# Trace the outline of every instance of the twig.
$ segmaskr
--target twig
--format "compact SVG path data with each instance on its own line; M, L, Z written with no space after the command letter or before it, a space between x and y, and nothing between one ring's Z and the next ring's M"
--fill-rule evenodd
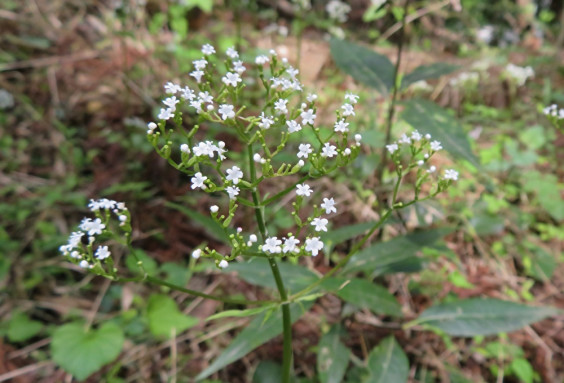
M44 361L32 365L26 366L4 374L0 375L0 382L4 382L29 373L45 367L49 367L53 365L53 362L48 361Z

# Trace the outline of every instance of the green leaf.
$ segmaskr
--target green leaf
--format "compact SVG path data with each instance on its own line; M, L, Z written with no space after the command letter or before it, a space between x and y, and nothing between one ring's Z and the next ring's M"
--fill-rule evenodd
M198 319L193 317L182 314L179 310L174 300L166 295L154 294L149 298L147 310L147 316L149 324L149 328L153 336L171 338L174 329L176 336L185 330L194 326L198 323Z
M255 315L267 310L271 310L276 307L273 305L266 305L264 306L242 310L226 310L216 314L210 316L205 320L208 321L218 319L226 317L245 317Z
M324 287L337 287L336 289L332 288L331 290L336 290L335 294L345 301L362 308L366 308L377 314L381 314L390 315L398 317L402 317L401 306L396 299L387 289L368 280L355 278L349 280L342 278L331 278L332 280L323 284Z
M86 330L84 324L80 323L72 323L61 326L54 332L51 344L51 349L53 360L66 371L74 376L77 380L83 380L106 364L112 361L118 357L123 346L124 338L122 330L115 324L110 322L106 322L98 329L92 329Z
M439 329L450 335L469 337L479 335L493 335L503 332L508 332L520 329L522 327L550 316L558 314L559 310L549 307L532 307L513 302L487 298L483 299L476 298L436 305L424 311L414 323L430 325Z
M386 95L394 85L394 74L395 70L394 66L387 57L369 49L349 41L337 39L332 39L330 43L331 52L333 59L338 67L346 73L362 84L371 87L375 89L383 95Z
M276 285L268 260L264 259L255 258L248 262L232 263L229 267L229 271L238 271L239 277L252 284L269 288L276 289ZM297 291L305 288L318 279L318 276L313 272L305 267L281 261L277 261L280 272L286 288L290 291Z
M437 140L441 142L444 149L457 158L464 159L471 163L475 168L480 168L479 160L474 154L471 149L467 134L465 133L461 124L443 108L428 100L415 99L404 102L405 108L401 115L404 120L424 134L428 133L431 134L433 140Z
M282 369L281 365L272 361L261 361L258 366L253 376L252 383L281 383Z
M410 73L404 76L401 83L402 89L406 88L410 85L418 81L437 78L456 71L460 66L444 62L438 62L428 65L422 65L417 67Z
M195 380L201 380L244 356L256 348L278 335L282 332L282 310L278 310L273 314L267 316L268 312L258 316L249 323L244 330L239 333L226 349L222 352L220 356L212 362L210 366L200 373ZM290 307L292 324L305 312L312 306L312 303L305 303L301 305L293 304Z
M543 174L537 171L530 171L523 174L524 183L523 187L526 191L536 193L538 201L543 208L556 220L559 221L564 220L564 201L561 197L561 194L564 189L564 185L558 182L558 180L556 176L552 174Z
M191 209L179 204L171 202L165 202L165 206L172 208L179 211L188 217L195 221L205 229L207 233L215 239L223 242L224 243L229 244L230 242L228 233L232 231L232 229L225 231L223 227L211 218Z
M526 359L522 358L515 358L510 364L509 366L514 373L522 382L527 383L533 383L534 371L530 363Z
M32 320L24 313L20 312L15 312L17 313L13 313L8 325L7 333L8 339L12 342L21 342L31 338L38 334L41 330L43 326L41 322Z
M321 235L321 239L324 243L333 245L333 246L355 237L366 232L375 225L375 222L366 222L357 224L345 226L335 230L333 230L329 233L325 233Z
M382 340L378 346L373 349L369 355L367 364L370 375L364 382L377 383L400 383L407 382L409 374L409 365L407 357L392 335Z
M420 265L420 263L416 264L413 262L419 262L419 258L415 254L425 246L430 246L454 230L443 228L409 234L405 236L396 237L389 241L376 244L362 250L358 253L352 256L348 263L345 267L343 273L362 272L369 274L380 274L388 272L395 272L399 269L411 265Z
M342 382L348 366L351 351L340 341L341 326L335 325L320 339L317 357L317 367L319 378L322 383L338 383Z

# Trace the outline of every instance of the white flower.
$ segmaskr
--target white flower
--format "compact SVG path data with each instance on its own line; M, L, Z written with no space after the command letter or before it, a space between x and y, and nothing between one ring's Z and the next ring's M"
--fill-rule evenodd
M195 156L204 156L206 155L213 159L214 155L214 151L216 147L215 146L211 141L207 141L205 142L201 142L196 146L193 147L192 150Z
M447 169L446 171L445 169L444 179L447 180L451 180L455 181L459 179L458 178L459 173L456 171L452 169Z
M436 166L430 166L430 168L426 171L429 173L434 173L436 170Z
M210 55L215 53L216 52L214 47L212 45L208 44L204 44L201 50L204 55Z
M343 152L343 154L348 156L349 155L350 155L352 151L351 150L350 148L345 148Z
M330 18L338 21L339 22L343 23L347 21L347 14L351 11L351 7L347 4L337 0L331 0L326 6L326 10Z
M275 102L275 110L279 112L279 114L284 114L288 112L287 107L288 100L284 99L279 99L279 100Z
M300 242L299 240L292 236L289 237L284 239L283 249L283 253L293 252L297 252L298 250L297 246Z
M206 184L205 186L204 181L208 179L205 175L204 177L201 172L197 172L191 179L192 184L191 187L193 189L200 188L204 189L206 188Z
M239 53L236 51L234 47L231 47L226 50L226 55L233 59L235 59L239 57Z
M94 255L97 258L101 260L108 258L111 254L112 253L108 250L108 246L100 246L96 251Z
M180 147L181 152L188 154L190 154L191 151L190 150L188 145L186 144L182 144Z
M311 223L312 226L315 226L315 230L318 231L323 231L327 232L327 228L326 227L328 223L328 220L324 218L314 218Z
M297 195L309 197L313 191L310 187L310 186L304 183L305 184L297 184L296 186L297 192L296 190Z
M256 57L255 62L258 65L263 65L269 62L269 57L264 55L260 55Z
M308 158L308 156L313 150L311 147L311 145L306 143L307 144L300 144L299 147L299 151L297 155L298 158Z
M325 143L325 144L322 150L321 156L330 158L336 155L337 155L336 146L332 145L329 143Z
M210 212L213 213L217 213L219 211L219 207L217 205L214 205L210 206Z
M192 252L191 256L195 259L199 259L202 254L202 250L200 249L196 249Z
M255 234L251 234L249 237L249 241L252 243L256 243L258 240L257 236Z
M347 103L344 103L341 108L343 111L343 115L346 116L355 115L354 109L352 105Z
M235 87L238 83L242 81L239 74L237 73L233 73L229 72L222 78L222 82L227 85L229 86L230 85Z
M168 108L161 108L160 111L159 115L157 117L162 120L167 120L173 117L174 117L174 111Z
M411 144L411 139L405 134L403 134L398 141L398 142L406 144Z
M291 66L289 66L286 70L286 71L291 78L294 79L295 79L299 72L299 70L294 68Z
M442 149L441 143L440 142L435 140L430 143L430 146L431 150L436 151L438 151Z
M270 127L274 122L274 120L273 119L269 117L264 115L264 112L262 112L260 116L261 122L259 123L258 124L259 127L263 129L269 129Z
M181 97L186 100L192 100L195 98L195 94L193 90L192 90L187 86L182 89L181 90Z
M228 186L226 189L227 194L228 192L229 197L231 200L235 199L238 194L239 196L239 192L240 190L238 187L234 186Z
M334 126L334 131L337 132L345 132L349 131L348 126L350 124L344 121L346 120L342 119L338 121L337 121Z
M167 82L164 86L165 92L168 94L175 94L181 90L180 85L175 83L169 82Z
M424 135L425 139L430 140L431 139L431 135L428 133Z
M202 112L202 108L201 108L203 101L200 99L195 99L190 101L190 106L194 107L198 113Z
M281 239L280 241L277 237L270 237L265 240L265 244L261 247L264 252L272 253L270 254L279 253L282 251L281 245L282 243Z
M317 94L308 94L306 98L307 101L310 102L314 102L318 98Z
M125 215L119 215L118 220L119 218L119 221L123 223L127 221L127 216Z
M397 151L399 147L397 147L399 146L395 143L387 145L386 146L386 147L390 154L392 154L396 151Z
M240 61L235 61L233 64L233 70L239 74L241 74L246 71L246 67L244 66L243 62L239 60Z
M351 93L346 93L344 98L352 104L356 104L358 101L359 96Z
M83 268L90 268L91 266L86 260L82 260L79 264L80 267Z
M176 104L179 103L179 100L174 96L167 98L162 102L167 106L168 106L171 111L175 111L176 109Z
M354 138L357 145L358 147L360 144L361 139L362 141L362 136L359 134L355 134Z
M229 265L227 261L225 260L221 260L218 265L218 267L224 269L228 267Z
M289 133L293 133L301 130L302 128L300 124L294 120L290 120L286 122L286 124L288 127L288 131Z
M336 204L333 198L327 199L329 198L325 198L324 197L323 202L320 206L324 209L326 214L330 214L332 212L336 213L337 211L335 204Z
M200 70L197 70L190 73L190 76L194 77L197 82L200 83L201 81L201 79L204 74L204 72Z
M147 125L148 129L147 132L148 134L152 134L155 129L157 128L157 124L153 122L149 122Z
M233 118L235 117L234 106L232 105L227 104L223 104L219 107L218 111L221 115L222 119L225 120L229 118Z
M424 160L421 160L417 161L418 166L423 166L425 162Z
M302 167L306 164L305 163L304 161L300 159L297 164L297 166Z
M101 209L112 209L116 206L117 202L113 200L110 200L106 198L105 198L98 200L98 203Z
M243 173L239 167L235 166L234 165L231 169L227 169L226 173L227 173L226 179L233 182L233 184L238 184L240 179L243 177Z
M197 60L193 61L194 68L197 70L201 70L205 68L208 63L209 62L205 59L199 59L201 60Z
M307 111L303 111L301 114L302 122L305 126L305 124L309 124L313 125L315 121L316 117L316 115L313 110L314 109L310 109L306 112Z
M413 133L412 131L411 138L412 140L417 142L421 140L423 137L416 129Z
M319 237L315 237L311 238L306 238L305 245L305 250L309 252L311 252L312 256L317 256L319 251L323 249L324 244L323 243L320 239Z
M82 230L88 233L89 236L98 235L102 233L106 226L102 223L100 218L96 218L93 222L91 218L84 218L79 227Z
M213 103L213 96L211 95L206 91L202 92L201 91L198 95L199 99L204 103Z

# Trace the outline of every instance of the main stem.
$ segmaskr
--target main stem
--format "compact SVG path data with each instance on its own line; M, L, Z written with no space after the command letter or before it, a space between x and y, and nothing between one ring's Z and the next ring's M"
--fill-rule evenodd
M280 295L283 326L283 354L282 377L282 383L289 383L291 375L293 354L292 349L292 335L290 307L288 303L288 297L275 257L268 257L270 267L273 275ZM251 190L253 202L255 206L255 214L263 244L266 238L266 231L263 214L260 203L259 193L257 187ZM251 183L254 184L256 180L256 170L254 165L252 145L248 145L248 156L251 179Z

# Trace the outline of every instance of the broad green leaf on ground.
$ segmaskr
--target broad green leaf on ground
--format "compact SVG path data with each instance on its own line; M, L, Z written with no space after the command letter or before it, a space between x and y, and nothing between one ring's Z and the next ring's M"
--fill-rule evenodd
M185 206L176 203L170 202L165 202L165 206L177 210L185 215L190 218L206 230L207 233L214 238L224 243L228 244L230 243L229 236L226 232L223 227L211 218L200 213Z
M238 271L239 277L252 284L269 288L276 289L276 285L268 260L259 258L255 258L248 262L231 263L229 267L229 271ZM290 291L297 291L305 288L318 279L318 276L313 272L305 267L277 260L277 263L286 288Z
M402 89L406 88L410 85L418 81L437 78L456 71L460 66L444 62L438 62L432 64L419 66L410 73L403 77L401 85Z
M346 372L349 362L350 350L340 341L341 329L339 325L334 325L321 339L319 343L317 358L317 367L319 379L322 383L341 383Z
M8 339L12 342L21 342L31 338L36 335L40 332L43 326L41 322L30 319L25 313L19 312L13 313L8 325L7 333Z
M426 324L439 329L450 335L469 337L479 335L490 335L517 330L527 325L553 315L557 315L559 310L549 307L533 307L513 302L487 298L485 299L476 298L441 304L431 307L423 312L412 324Z
M351 279L339 278L331 278L322 283L323 287L333 292L342 299L349 303L362 308L366 308L377 314L389 315L398 317L402 317L401 306L396 299L387 289L368 280L356 278Z
M386 95L394 85L394 77L395 67L386 56L352 42L338 39L332 39L330 43L331 52L333 59L338 67L346 73L362 84L373 88L383 95Z
M366 274L380 274L388 272L396 272L400 270L409 271L410 266L416 267L421 265L421 260L416 255L417 251L421 250L424 246L430 246L446 235L453 231L451 229L441 228L420 232L394 238L390 241L378 243L362 250L358 253L352 256L348 263L344 268L343 273L356 272L363 272Z
M536 193L538 202L555 220L559 221L564 220L564 199L562 199L561 194L564 190L564 184L558 182L558 180L556 176L552 174L543 174L537 171L530 171L523 174L524 183L523 188L528 192Z
M468 138L461 124L443 108L431 101L419 99L415 99L404 102L405 108L400 116L413 127L423 134L431 134L433 140L437 140L441 142L443 148L456 158L465 159L477 168L480 168L479 160L472 151Z
M402 383L407 382L409 374L409 365L408 360L400 345L398 344L393 336L389 336L383 340L370 352L367 363L368 369L370 375L363 381L366 383Z
M97 371L106 364L117 358L121 351L124 340L124 336L122 330L115 324L110 322L106 322L99 328L86 330L83 323L72 323L61 326L54 332L51 344L51 350L54 361L66 371L74 376L77 380L83 380L93 373Z
M147 310L147 316L151 333L155 336L169 338L174 334L178 335L185 330L194 326L198 323L199 319L182 314L178 308L176 302L167 295L155 294L149 298Z
M541 248L537 247L532 249L528 256L523 256L523 263L527 274L538 280L547 281L551 279L558 265L558 263L554 255L551 254Z
M244 330L240 332L225 350L212 362L210 366L200 373L195 380L201 380L246 355L253 350L278 335L282 332L282 310L278 309L274 314L266 316L269 313L264 313L258 316L249 323ZM307 311L313 305L309 301L302 304L292 304L290 307L292 323L298 320L301 315Z

